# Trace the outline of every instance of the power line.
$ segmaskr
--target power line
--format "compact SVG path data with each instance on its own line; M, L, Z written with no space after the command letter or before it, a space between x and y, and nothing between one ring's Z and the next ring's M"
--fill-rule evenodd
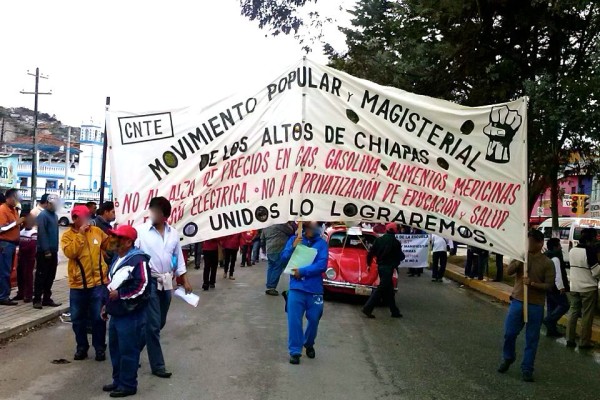
M39 68L36 67L35 75L27 70L27 74L35 77L35 91L33 92L20 91L21 94L34 94L34 116L33 139L32 173L31 174L31 209L35 208L37 198L36 194L37 180L37 155L38 151L37 140L38 107L38 95L51 95L53 91L47 92L39 92L39 78L48 79L48 76L40 74Z

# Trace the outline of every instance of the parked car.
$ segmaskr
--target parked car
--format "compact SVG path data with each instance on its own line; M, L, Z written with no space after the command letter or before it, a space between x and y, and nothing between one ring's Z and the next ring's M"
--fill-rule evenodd
M358 227L347 227L343 224L329 228L324 234L329 246L329 254L328 267L323 276L324 290L327 292L353 294L366 296L370 295L373 289L380 283L375 259L368 269L366 260L368 252L378 235L371 230ZM393 276L395 288L397 285L397 270Z

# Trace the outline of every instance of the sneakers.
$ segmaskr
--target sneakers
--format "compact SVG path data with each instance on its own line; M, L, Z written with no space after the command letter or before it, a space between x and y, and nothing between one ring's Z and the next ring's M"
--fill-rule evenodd
M289 360L290 364L295 365L299 365L300 363L300 355L292 355Z
M279 293L276 289L270 288L272 289L267 289L265 292L266 295L273 296L278 296L279 294Z
M232 274L230 277L229 275L229 280L235 280L235 276L234 278Z
M223 277L223 279L227 279L228 274L226 273L228 272L224 272Z
M507 372L514 361L515 360L504 360L500 365L497 370L500 373L505 373Z
M534 382L533 372L524 371L522 374L522 380L525 382Z
M309 346L307 347L306 348L306 354L308 358L313 359L316 357L316 353L314 348L313 346Z

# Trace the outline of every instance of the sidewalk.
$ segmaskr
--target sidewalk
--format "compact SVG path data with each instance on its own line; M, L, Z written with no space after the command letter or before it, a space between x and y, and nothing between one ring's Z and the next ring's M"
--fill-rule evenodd
M460 283L467 287L497 299L508 304L510 301L510 295L512 292L512 286L501 282L483 281L468 279L464 274L464 268L448 263L445 276L447 278ZM600 343L600 319L595 317L592 335L592 340L597 343ZM559 321L559 325L566 326L567 322L566 315ZM578 325L578 333L579 331L579 323Z
M67 280L63 278L55 281L53 287L53 300L58 303L63 303L60 307L53 308L49 307L45 307L41 310L37 310L32 307L32 303L24 303L20 300L18 306L0 306L0 340L6 339L49 321L59 316L69 309L68 289ZM13 290L13 296L17 291Z

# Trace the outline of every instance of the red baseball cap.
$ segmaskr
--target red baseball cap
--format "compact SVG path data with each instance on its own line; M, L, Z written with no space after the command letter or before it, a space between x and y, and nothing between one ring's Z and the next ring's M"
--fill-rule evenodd
M398 226L396 223L390 222L391 223L387 223L385 227L386 231L393 231L394 233L398 233Z
M119 226L115 229L112 229L108 231L109 234L114 236L127 238L133 241L136 241L138 235L136 229L134 228L130 225L125 224Z
M86 206L84 205L75 205L72 209L71 214L73 218L75 216L80 217L88 217L90 216L90 212Z

